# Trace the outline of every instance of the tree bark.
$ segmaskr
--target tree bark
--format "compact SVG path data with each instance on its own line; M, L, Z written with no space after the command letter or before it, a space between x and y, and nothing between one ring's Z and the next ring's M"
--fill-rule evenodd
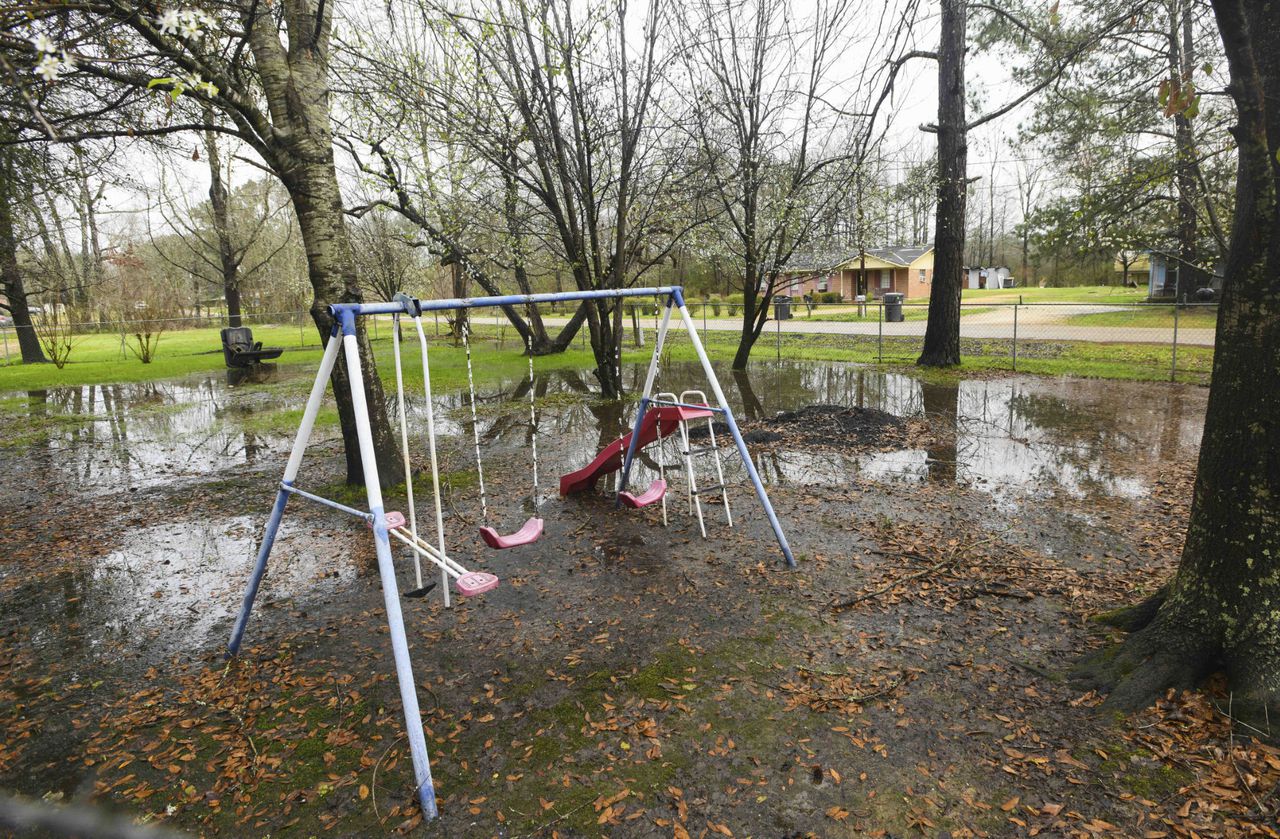
M1197 209L1200 204L1197 151L1192 120L1181 110L1174 114L1177 204L1177 232L1180 262L1175 298L1179 300L1200 284L1198 225ZM1173 0L1169 36L1171 78L1175 89L1192 84L1195 58L1190 4L1189 0Z
M960 310L962 273L964 261L967 166L967 132L965 110L965 82L964 59L966 28L966 6L964 0L942 0L941 38L938 56L939 73L938 146L938 203L936 213L935 263L923 350L916 364L931 367L952 366L960 364Z
M241 302L238 273L238 262L230 234L228 204L228 192L223 182L220 155L214 132L208 129L205 133L205 145L210 174L210 184L209 193L213 224L215 229L225 302L229 327L241 327ZM212 108L206 109L206 121L213 123Z
M13 151L10 147L0 151L0 287L4 292L17 334L22 362L26 364L47 362L32 322L22 273L17 258L18 245L13 216L18 204L15 191Z
M1188 686L1215 670L1225 671L1236 705L1264 703L1273 707L1280 696L1280 467L1280 275L1280 218L1276 206L1280 188L1280 65L1280 20L1267 0L1213 0L1231 75L1230 91L1238 109L1238 123L1232 130L1239 148L1235 215L1223 286L1212 381L1187 536L1177 573L1148 619L1129 623L1137 629L1114 656L1109 650L1083 663L1080 673L1102 687L1114 686L1107 702L1121 709L1142 707L1169 687Z
M330 339L333 321L327 306L339 302L362 301L336 174L330 116L327 49L333 8L310 0L287 0L282 4L289 45L282 43L275 17L276 11L266 4L252 6L253 17L247 21L250 47L262 84L274 128L270 146L275 170L289 194L301 231L313 295L311 314L324 343ZM388 487L403 480L403 465L392 433L382 384L362 320L357 319L357 335L369 420L381 483ZM349 484L364 484L353 401L345 364L335 366L332 381L342 430Z
M303 164L287 174L284 183L292 198L307 256L308 272L314 295L310 312L324 344L330 340L334 322L327 307L332 303L362 301L343 217L341 199L331 150L328 146L328 161ZM385 395L363 321L357 318L357 338L368 412L380 480L385 487L395 485L404 479L402 462L389 420ZM355 413L350 394L350 381L345 363L334 366L332 380L344 442L348 484L363 485L364 478Z

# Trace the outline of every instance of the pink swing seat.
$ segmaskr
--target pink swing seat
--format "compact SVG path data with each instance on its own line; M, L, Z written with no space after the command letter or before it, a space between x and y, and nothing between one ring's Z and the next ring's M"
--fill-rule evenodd
M667 488L667 484L664 480L658 479L652 482L647 490L638 496L625 491L619 493L619 498L625 506L634 509L646 507L662 499L665 495Z
M469 597L481 594L496 588L499 584L499 577L486 572L473 572L465 573L456 579L455 586L460 596Z
M493 527L485 526L478 529L484 541L492 549L506 549L533 543L540 537L543 531L543 519L536 517L532 517L517 531L509 535L500 535Z
M390 511L385 513L385 519L388 530L396 530L405 527L407 523L404 514L397 511ZM366 521L366 526L372 529L373 525L373 521Z

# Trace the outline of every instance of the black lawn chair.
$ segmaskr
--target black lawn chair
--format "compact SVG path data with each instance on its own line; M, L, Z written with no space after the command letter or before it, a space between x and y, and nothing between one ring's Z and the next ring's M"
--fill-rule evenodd
M251 329L247 327L229 327L221 330L221 339L225 362L228 368L251 368L267 360L278 358L283 352L283 348L263 348L261 341L254 343Z

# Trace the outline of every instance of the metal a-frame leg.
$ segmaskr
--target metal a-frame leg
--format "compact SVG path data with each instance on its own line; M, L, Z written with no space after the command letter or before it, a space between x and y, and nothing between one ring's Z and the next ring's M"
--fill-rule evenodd
M348 372L369 509L373 516L373 529L388 626L414 771L418 798L425 817L430 820L437 817L437 803L409 653L392 556L366 399L353 312L342 312L342 325L344 352Z
M684 303L682 292L678 289L673 292L672 297L679 310L695 352L698 357L720 407L745 467L772 528L787 566L795 568L795 560L787 540L758 473L709 359L698 335L697 329Z
M228 646L228 657L238 653L252 608L254 604L283 515L289 493L286 487L291 487L296 478L308 442L342 342L335 332L329 339L313 384L282 480L263 537L256 560Z

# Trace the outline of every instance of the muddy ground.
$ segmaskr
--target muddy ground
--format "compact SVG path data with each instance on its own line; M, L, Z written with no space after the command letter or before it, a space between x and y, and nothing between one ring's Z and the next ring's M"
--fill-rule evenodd
M593 402L582 379L566 373L538 381L543 539L529 547L490 553L472 536L480 517L463 400L442 396L446 512L456 558L501 577L499 589L446 610L436 597L403 602L442 818L424 825L418 814L371 541L365 528L325 509L292 504L240 657L227 665L221 655L287 449L295 379L230 390L213 380L8 396L0 463L8 477L0 494L0 785L27 795L106 806L204 835L763 836L1274 835L1280 751L1228 722L1220 694L1175 697L1131 719L1111 716L1067 678L1073 662L1111 637L1090 619L1152 591L1174 568L1184 526L1206 393L1194 387L1006 378L941 385L848 365L777 365L725 383L748 432L764 432L753 453L800 564L788 572L735 457L725 458L735 526L711 503L703 541L675 476L664 530L659 507L620 513L605 496L557 498L554 478L585 461L628 422L622 410ZM530 511L526 391L518 382L481 394L485 476L498 529L514 530ZM340 487L341 453L329 426L308 454L301 485L359 501ZM398 555L401 587L413 584L412 561ZM430 482L418 477L420 511ZM635 481L653 477L650 457Z

